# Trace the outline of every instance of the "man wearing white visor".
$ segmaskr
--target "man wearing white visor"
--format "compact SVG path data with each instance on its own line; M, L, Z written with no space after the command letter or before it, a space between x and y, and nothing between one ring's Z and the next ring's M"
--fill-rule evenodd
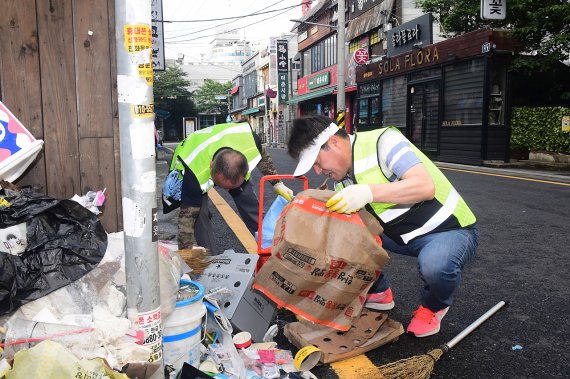
M332 211L349 214L364 208L379 220L384 229L382 237L383 247L391 252L417 257L420 276L424 283L421 293L421 303L415 312L407 330L418 337L433 335L440 330L440 323L453 301L455 293L459 286L463 269L475 254L478 243L478 234L475 217L465 202L441 171L395 127L382 128L350 135L324 116L309 116L294 120L288 144L288 152L294 158L300 160L293 175L303 175L311 169L334 180L337 193L327 201L326 206ZM394 308L393 294L386 277L382 274L369 292L365 306L372 309L387 310Z

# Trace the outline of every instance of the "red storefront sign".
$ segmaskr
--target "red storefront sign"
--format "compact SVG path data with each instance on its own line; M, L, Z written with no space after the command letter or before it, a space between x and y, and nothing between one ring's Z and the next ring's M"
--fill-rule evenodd
M367 49L362 48L358 48L353 54L353 58L356 63L360 65L365 64L369 61L369 55Z

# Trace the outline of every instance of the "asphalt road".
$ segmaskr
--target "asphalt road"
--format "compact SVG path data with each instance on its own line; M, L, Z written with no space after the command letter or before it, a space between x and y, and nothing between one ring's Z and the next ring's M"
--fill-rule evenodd
M398 341L367 353L367 357L377 366L424 353L447 342L501 299L509 304L456 346L436 363L432 378L570 378L570 325L567 315L570 311L570 288L568 256L570 252L570 234L568 230L570 219L570 187L566 183L556 184L560 177L536 177L537 181L527 178L517 179L517 170L504 171L484 169L468 166L449 165L444 171L477 216L480 233L480 243L477 255L464 272L462 285L456 297L456 301L442 322L442 330L436 335L420 339L404 334ZM396 306L389 314L391 318L401 322L406 326L418 305L421 282L418 276L414 258L391 254L391 261L385 271L389 275L395 296ZM217 244L223 249L232 249L239 253L245 251L215 209L211 208L216 229ZM279 173L292 173L295 164L283 149L270 149ZM176 233L175 224L176 211L168 215L160 215L159 224L162 238L172 237ZM337 378L337 374L329 365L322 365L311 370L319 378ZM308 176L310 187L317 187L325 180L311 172ZM271 187L267 184L265 204L269 206L274 197ZM296 192L302 189L300 180L286 183ZM292 348L281 335L276 339L286 348ZM165 163L160 161L157 165L160 180L160 171L165 172ZM256 169L252 179L257 182L262 175ZM358 377L359 370L355 368L353 377ZM227 199L231 199L223 191L219 191ZM524 177L533 175L521 172Z

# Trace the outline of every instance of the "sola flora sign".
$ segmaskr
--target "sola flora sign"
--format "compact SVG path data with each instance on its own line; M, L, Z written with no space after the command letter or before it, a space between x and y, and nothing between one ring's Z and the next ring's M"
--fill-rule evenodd
M409 53L392 58L386 59L377 63L370 64L367 71L363 73L363 79L380 76L386 74L394 74L400 71L404 71L421 66L425 66L438 63L440 58L439 52L436 46L430 47L415 51L409 52Z

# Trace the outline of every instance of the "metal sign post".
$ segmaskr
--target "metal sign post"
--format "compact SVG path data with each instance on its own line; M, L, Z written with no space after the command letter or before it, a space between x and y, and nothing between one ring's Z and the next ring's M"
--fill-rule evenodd
M127 310L128 316L138 329L144 332L144 345L152 349L150 360L161 367L151 377L163 378L162 339L160 305L156 183L153 87L151 11L151 0L115 0L117 68L117 84L120 142L121 174L127 301Z
M341 128L345 127L346 118L345 112L346 108L345 101L345 53L346 49L345 44L345 1L338 1L338 12L337 45L337 121L337 125Z

